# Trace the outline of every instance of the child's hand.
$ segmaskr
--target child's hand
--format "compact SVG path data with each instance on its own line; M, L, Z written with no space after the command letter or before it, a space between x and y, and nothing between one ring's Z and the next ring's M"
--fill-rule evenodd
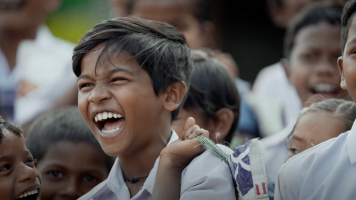
M161 151L160 156L161 161L165 160L164 161L170 165L170 167L176 168L178 171L182 171L191 161L193 159L205 151L204 147L201 144L199 140L194 137L197 135L202 135L209 138L209 132L205 130L200 128L195 122L194 118L189 117L185 123L183 131L180 135L179 139L168 146Z

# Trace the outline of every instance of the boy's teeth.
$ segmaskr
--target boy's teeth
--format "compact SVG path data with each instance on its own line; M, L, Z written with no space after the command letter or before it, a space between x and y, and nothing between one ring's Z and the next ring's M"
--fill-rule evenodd
M96 122L112 118L120 118L124 117L120 114L113 113L109 112L102 112L104 113L99 113L94 117L95 121Z
M321 92L319 93L326 92L334 92L335 88L333 85L327 84L318 84L314 86L314 90L317 92Z
M36 188L35 190L29 191L24 193L17 197L17 199L23 198L28 196L31 195L39 193L38 192L38 191Z
M120 128L117 127L116 129L107 130L106 131L104 127L102 130L102 132L106 134L111 134L119 130Z

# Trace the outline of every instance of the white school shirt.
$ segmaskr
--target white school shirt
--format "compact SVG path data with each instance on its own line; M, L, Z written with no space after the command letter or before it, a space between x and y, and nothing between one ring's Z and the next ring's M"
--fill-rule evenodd
M77 79L72 70L72 57L74 44L55 37L46 26L42 26L38 31L35 40L22 41L18 49L17 62L21 73L18 81L24 80L28 81L37 86L35 90L28 93L26 96L17 98L15 102L15 124L23 125L32 120L40 114L53 108L56 103L66 95L68 91L75 87Z
M287 155L289 146L288 137L292 132L296 122L296 119L292 119L286 127L277 133L271 136L264 138L260 140L261 148L266 169L268 192L269 197L273 197L274 195L275 182L278 172L280 168L284 163Z
M302 108L302 103L296 91L294 86L289 83L282 65L278 61L278 63L266 67L259 72L252 89L253 93L268 98L277 102L282 106L283 110L284 120L285 124L287 124L292 120L298 116L300 111Z
M218 200L223 199L225 200L236 199L234 186L232 176L228 165L224 161L217 157L210 151L205 151L204 153L196 157L192 161L182 172L181 185L181 194L180 199L185 200ZM151 199L159 161L159 157L155 162L154 166L139 192L134 197L130 198L130 193L125 183L120 165L117 158L107 179L98 185L78 200L130 200L128 199L137 200L147 200ZM178 139L178 135L173 131L171 137L167 146ZM218 145L226 154L231 154L232 150L222 145Z
M276 181L275 194L275 200L356 200L356 125L355 121L351 130L351 131L341 134L337 138L331 139L305 151L293 157L281 167Z

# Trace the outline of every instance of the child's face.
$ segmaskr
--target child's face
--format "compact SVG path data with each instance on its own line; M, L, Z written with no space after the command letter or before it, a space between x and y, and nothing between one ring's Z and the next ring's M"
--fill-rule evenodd
M22 34L31 32L31 34L35 34L40 25L43 23L47 14L54 9L54 5L60 1L58 0L0 0L0 30L5 30L12 31L16 32L21 31ZM33 38L36 35L32 35Z
M83 142L79 143L75 143L66 141L62 141L57 143L49 148L43 158L38 162L37 167L42 176L42 181L43 185L41 194L41 199L44 200L77 199L89 191L102 181L104 181L109 173L106 166L104 154L95 147L88 143Z
M349 93L354 101L356 100L356 46L356 22L355 17L356 15L354 15L351 22L350 23L346 44L344 50L343 56L340 58L338 60L339 69L342 77L341 85L343 89L348 90Z
M2 200L14 200L23 195L29 195L27 199L36 200L39 198L41 183L41 179L40 175L35 166L34 160L31 154L25 145L25 139L23 136L19 136L6 130L5 130L3 139L0 145L0 196Z
M188 3L190 2L185 0L181 1L177 1L167 0L157 2L151 1L137 0L134 5L132 12L133 16L136 16L141 18L164 22L170 24L178 29L186 38L188 44L191 49L196 49L208 46L208 37L209 39L208 32L204 33L204 29L198 19L195 17L192 6Z
M318 144L325 141L338 136L340 134L346 131L345 126L341 119L337 117L335 117L332 113L324 111L319 111L315 112L307 113L300 117L295 127L292 138L290 142L290 149L288 154L286 160L290 159L293 156Z
M101 145L105 153L112 156L123 155L134 153L143 147L152 148L147 145L154 145L157 138L152 135L152 133L162 134L162 126L164 126L164 121L171 116L171 112L165 112L163 103L163 99L164 94L156 95L154 91L152 81L148 73L127 53L123 53L118 56L111 56L111 62L115 64L114 67L109 61L99 62L96 70L95 67L101 49L86 54L83 59L81 65L81 74L78 80L78 86L79 90L78 97L78 104L80 112L88 125ZM97 123L95 117L99 120Z
M303 28L297 34L293 49L292 49L289 62L285 68L291 84L294 85L301 100L304 104L312 95L319 94L326 98L345 98L347 93L340 88L340 76L337 67L337 57L341 54L340 43L340 27L337 25L334 26L322 21L321 23Z

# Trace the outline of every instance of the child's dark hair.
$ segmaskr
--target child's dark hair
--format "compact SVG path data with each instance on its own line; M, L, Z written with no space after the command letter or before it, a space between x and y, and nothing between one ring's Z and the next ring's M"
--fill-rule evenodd
M0 115L0 144L4 135L5 130L15 134L19 136L22 135L22 131L20 127L12 123L5 121Z
M306 27L311 25L315 25L321 22L326 22L332 25L341 25L341 21L342 11L343 7L337 4L331 3L315 3L305 9L293 19L292 23L288 26L287 31L285 36L284 47L284 54L285 58L289 59L291 52L293 48L296 37L299 31Z
M238 120L239 116L240 100L235 81L224 65L220 62L212 57L208 52L197 50L191 53L194 64L194 68L191 79L191 86L189 90L188 95L183 107L189 109L189 108L196 109L202 112L207 116L211 118L216 117L216 112L222 108L227 108L233 112L234 116L234 120L228 134L225 139L226 142L231 143L232 138L237 127Z
M73 70L77 77L81 75L81 63L83 56L91 51L96 45L103 44L101 53L98 59L97 63L102 60L108 60L112 64L111 58L120 55L123 51L131 54L141 67L147 71L152 81L154 90L157 96L167 88L167 87L179 81L183 81L189 89L190 81L190 77L192 69L192 62L190 58L190 51L187 45L184 36L172 26L165 23L129 17L120 17L108 20L98 24L92 29L85 34L74 49L73 58ZM172 120L179 114L179 108L172 112Z
M351 23L353 14L356 12L356 0L348 0L344 8L343 15L342 14L341 33L341 43L342 51L344 52L348 35L348 32L350 24Z
M35 120L28 133L27 138L26 145L32 154L34 158L38 159L40 163L42 157L44 156L50 147L57 143L62 141L66 141L75 143L84 142L88 143L93 146L99 151L102 152L102 156L104 157L108 172L109 172L113 164L114 160L110 157L105 154L102 149L100 145L86 124L79 111L76 107L68 107L66 108L62 108L51 111L41 116Z

